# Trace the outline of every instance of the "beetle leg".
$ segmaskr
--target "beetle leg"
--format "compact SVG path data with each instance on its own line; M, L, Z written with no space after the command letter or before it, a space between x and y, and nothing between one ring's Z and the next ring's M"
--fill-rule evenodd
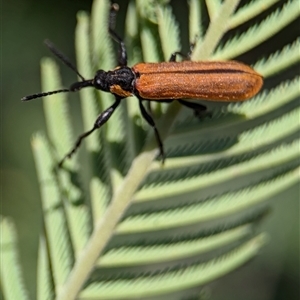
M176 57L179 56L183 57L184 59L189 60L191 59L191 56L196 44L197 38L196 36L195 42L191 42L190 44L190 48L188 53L186 54L183 53L179 51L177 51L171 54L171 56L169 60L169 62L176 62Z
M118 5L114 4L112 5L111 6L109 20L109 33L113 40L119 44L118 57L118 65L121 66L127 66L127 53L125 45L123 41L120 36L116 33L114 29L116 13L118 9Z
M190 58L190 56L183 53L179 51L175 51L177 52L172 53L170 58L169 61L170 62L176 62L177 55L178 56L180 56L187 60L191 59Z
M194 41L192 42L190 42L190 48L188 53L187 54L188 60L192 59L191 58L191 56L196 45L198 38L198 36L196 36Z
M147 122L154 130L155 135L159 148L160 152L159 156L161 157L162 161L163 164L165 159L165 154L163 144L161 138L157 129L155 123L153 119L148 113L142 103L142 99L139 98L139 105L141 113L143 117Z
M207 111L207 110L206 106L203 105L198 103L190 102L183 100L180 99L179 102L180 103L185 106L189 108L194 110L194 115L197 117L202 119L203 118L207 116L211 117L211 113Z
M122 98L118 97L115 96L116 99L113 105L112 105L100 114L97 118L92 129L80 135L77 140L74 146L69 153L66 154L64 158L60 161L59 166L60 167L62 167L63 162L68 158L72 158L71 157L77 150L81 144L82 140L88 136L97 129L99 128L108 121L111 116L120 103Z

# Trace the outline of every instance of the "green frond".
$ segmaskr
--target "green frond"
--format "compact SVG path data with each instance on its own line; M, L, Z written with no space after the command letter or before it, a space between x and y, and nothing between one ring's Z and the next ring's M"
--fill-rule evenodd
M56 189L50 191L54 193L52 198L48 193L48 187L45 187L45 192L43 200L43 207L47 212L49 208L63 205L63 201L66 201L66 205L58 216L61 222L66 222L65 218L67 217L71 229L68 233L67 224L59 225L62 230L65 229L65 234L70 234L74 248L78 251L82 249L91 230L90 226L86 219L87 208L83 205L83 193L79 177L75 180L68 172L64 171L60 172L60 186L55 185L56 177L51 173L57 166L56 156L52 155L52 150L43 137L38 136L31 142L35 151L35 156L37 167L40 173L41 178L45 177L45 180L51 180ZM60 129L55 131L55 136L50 140L55 143L59 139L68 146L64 146L65 152L73 145L74 138L68 138L62 139L69 133L72 126L67 113L68 108L64 98L60 98L61 94L57 94L58 98L50 99L56 101L59 107L49 106L48 98L44 99L44 105L50 117L56 121ZM48 68L44 71L52 74L52 77L41 76L46 85L50 85L52 78L60 79L57 68L49 59L41 68ZM72 171L76 169L75 161L69 161L68 165ZM48 161L43 160L43 155L48 156ZM48 197L51 197L52 201L49 203ZM53 237L57 234L54 230ZM53 214L52 218L57 214ZM66 144L65 140L69 142Z
M164 55L164 60L168 61L172 53L180 50L181 48L179 34L179 29L172 14L170 9L168 8L158 8L158 13L157 11L158 19L158 27L161 43L162 48Z
M265 58L259 61L254 65L254 69L258 71L259 73L264 75L265 77L269 77L278 73L300 62L300 38L298 38L291 44L287 45L280 51L275 52L269 57L267 59Z
M212 20L218 12L219 8L220 9L222 2L220 0L212 1L207 0L206 2L205 0L206 4L206 5L210 19Z
M298 1L290 1L284 5L283 8L278 9L270 15L263 20L260 24L256 24L240 35L235 37L227 42L222 46L218 48L214 54L213 53L212 59L217 60L228 60L238 56L252 49L277 33L290 23L297 19L300 14L300 9Z
M154 33L150 30L151 29L146 27L141 30L141 44L143 49L143 53L144 61L147 62L152 62L159 61L159 55L156 42L154 38Z
M23 275L21 271L21 267L18 261L19 259L17 251L17 236L15 226L9 218L5 218L1 216L0 218L1 238L1 245L0 249L1 263L0 273L1 285L1 293L5 300L11 300L16 300L14 299L25 300L30 299L26 289L24 285L23 279Z
M108 189L107 185L97 177L93 177L91 180L90 187L90 191L91 203L93 218L94 221L101 219L103 216L105 211L108 204L108 200L110 195L110 191Z
M246 4L236 12L236 14L232 17L230 21L229 28L232 29L250 20L263 12L276 3L280 1L278 0L256 0L250 2Z
M113 267L136 266L152 263L166 262L193 256L208 252L225 246L246 237L252 232L252 227L248 224L231 229L205 237L201 236L186 240L182 236L182 240L171 243L163 243L154 245L134 246L125 246L118 248L113 248L103 255L99 261L98 267ZM118 233L122 235L122 231Z
M270 180L238 191L225 194L219 197L208 199L203 203L197 203L192 205L188 204L179 208L145 214L137 215L124 220L118 227L117 232L120 234L125 234L160 230L174 227L185 226L225 217L231 214L239 212L255 205L265 202L275 195L291 186L299 181L299 168L289 172L284 175L279 177L274 180ZM294 153L288 153L286 158L283 152L291 147L283 147L281 154L281 160L291 160L294 158L299 159L299 155L296 148L299 147L299 140L294 146ZM151 192L153 193L153 197L147 199L143 198L143 194L137 195L135 201L155 201L161 197L161 190L153 188ZM192 186L188 187L184 186L185 183L180 182L175 186L179 189L180 187L186 191L185 195L180 195L185 198L187 202ZM236 171L241 176L245 175L243 171L242 167L235 166L231 171ZM270 160L268 156L261 156L252 163L260 163L265 158ZM249 170L258 172L258 169L264 168L265 166L255 169L255 165ZM201 189L206 184L199 184L194 188ZM171 197L170 193L165 193L162 197ZM275 165L275 159L266 167L270 167L271 163ZM178 190L174 190L174 194L179 195ZM206 185L211 186L209 178ZM272 155L278 157L277 151ZM174 186L169 186L169 189L174 189ZM198 182L203 178L197 178Z
M84 12L80 12L77 16L77 23L75 35L77 59L77 68L86 79L90 79L94 77L95 69L92 62L92 58L90 56L91 51L90 48L90 43L88 34L89 30L89 16ZM91 89L83 89L80 95L81 101L81 105L83 121L83 126L85 131L89 130L93 124L93 120L95 120L97 116L100 112L99 106L95 100L95 92ZM99 139L97 135L92 135L86 145L87 149L92 152L99 151L101 147ZM93 53L97 53L94 49ZM97 47L96 45L93 47Z
M41 237L39 245L38 261L37 278L37 294L36 298L39 299L52 300L55 296L53 283L52 278L50 262L49 260L47 246L45 237Z
M230 180L235 180L239 177L250 175L255 172L259 172L264 170L268 170L269 168L283 165L296 159L299 155L299 141L295 141L293 144L289 144L276 148L271 151L244 162L230 166L227 168L219 169L214 172L197 176L186 177L179 180L171 180L162 184L152 185L146 187L135 193L134 201L138 202L153 201L157 201L169 197L176 196L187 197L188 194L206 188L215 186L219 184L225 183Z
M257 253L266 240L266 236L261 234L231 251L218 258L207 263L196 263L188 267L182 267L177 270L165 271L158 275L135 278L133 280L127 279L120 279L112 282L108 281L101 284L93 284L79 295L81 296L79 297L92 299L98 295L100 295L106 299L124 299L128 298L135 299L141 297L163 295L171 291L174 292L190 288L194 286L201 285L213 280L227 273L244 263Z
M44 215L44 221L46 230L48 247L49 247L52 269L52 276L56 288L65 281L71 269L73 262L73 254L70 242L70 238L68 230L68 226L65 211L63 205L63 199L55 178L53 170L53 157L52 157L49 145L44 136L37 134L32 141L32 146L38 174L40 181L40 186L42 198L42 203Z
M201 12L201 8L200 1L196 0L190 0L189 3L189 39L191 43L198 41L203 38L203 33L202 31L203 29L201 25L201 17L202 19Z
M179 299L190 296L190 291L225 275L241 266L254 257L267 241L267 235L256 225L266 216L275 196L299 182L299 138L300 124L299 91L300 77L295 75L273 83L272 75L281 73L299 62L299 39L255 63L254 68L266 78L265 88L251 100L239 103L222 104L208 103L212 118L199 120L177 102L168 104L156 102L150 109L164 142L167 158L164 165L155 158L158 152L154 133L141 117L136 98L125 99L106 125L84 141L88 158L82 165L76 155L59 170L56 163L70 150L75 139L66 96L74 97L73 93L53 95L44 99L44 103L47 131L46 135L37 134L33 137L32 145L40 186L45 232L41 235L38 259L38 299L138 299L150 298ZM299 16L298 1L287 1L283 7L269 14L263 21L220 46L220 41L226 38L229 30L257 17L262 12L271 8L278 0L252 1L240 8L238 0L214 1L189 1L189 40L197 42L191 60L210 59L230 59L246 52L270 38ZM125 43L128 50L128 62L133 63L169 60L171 53L181 50L180 25L173 14L168 0L136 0L129 3L125 20ZM84 12L78 12L75 38L76 56L79 73L87 79L92 79L97 69L109 70L119 65L114 55L114 44L107 31L110 5L109 0L94 0L90 16ZM113 95L91 89L81 89L80 96L84 132L91 129L98 114L114 103ZM42 64L42 89L46 91L57 90L62 86L57 65L51 59L43 59ZM15 251L5 253L8 257L5 268L1 267L1 281L6 267L12 275L3 284L17 293L23 291L18 272L11 262L15 263ZM211 21L206 29L203 25L203 14L207 12ZM15 244L14 233L8 233L8 240ZM9 299L28 299L25 294Z
M218 11L211 21L207 30L204 38L202 42L197 44L192 54L191 59L196 61L203 60L210 58L219 42L223 36L227 31L227 25L229 21L231 16L236 8L240 0L226 0L219 6ZM212 1L206 1L209 2L214 2Z
M102 69L106 70L114 67L115 61L115 57L113 54L113 45L107 31L107 27L109 15L110 5L109 1L105 0L95 0L92 6L90 27L87 29L91 31L90 39L90 43L86 45L82 45L82 47L88 46L90 44L92 48L91 54L92 58L92 64L94 73L97 69ZM87 39L89 36L88 32L83 33Z
M300 112L299 107L289 113L285 114L277 119L267 122L260 126L254 128L250 130L243 132L239 137L239 143L237 144L227 151L225 151L225 157L228 155L238 155L248 152L246 151L253 152L261 148L269 145L273 145L279 142L286 137L295 135L300 129L300 124L299 120ZM223 158L223 152L222 155Z
M271 112L284 106L295 101L299 97L300 93L299 87L300 77L295 77L292 81L284 82L272 89L268 92L262 93L254 98L252 101L245 102L241 104L233 104L228 107L228 111L234 113L246 115L248 119L253 119Z
M130 2L128 6L126 17L125 26L125 41L126 45L130 45L129 49L128 50L128 63L129 65L133 65L143 60L141 55L141 51L139 43L139 25L138 14L135 3L134 2ZM152 43L153 39L149 39L149 43ZM144 56L144 60L147 61L145 57ZM141 34L141 40L142 38L142 32ZM153 48L152 50L155 52ZM141 31L143 28L142 26Z
M54 94L51 100L47 97L43 98L43 103L46 122L48 134L50 139L52 143L56 145L56 149L58 157L62 157L68 150L74 139L72 127L70 119L70 115L68 111L67 98L66 94L64 93ZM49 58L44 58L41 63L41 68L42 90L46 91L50 91L60 89L62 85L58 68L57 64L53 60ZM70 163L74 166L74 162ZM57 130L58 127L61 130Z
M295 135L300 129L300 123L299 121L300 111L298 107L292 111L278 118L262 124L240 133L237 138L238 142L229 148L217 153L207 154L200 153L197 155L195 150L194 151L195 154L191 156L182 156L169 158L164 167L164 171L180 168L194 166L198 164L202 164L212 162L219 159L226 159L235 156L248 155L246 154L255 153L261 149L269 145L273 145L279 142L286 137ZM190 127L188 130L178 133L174 132L169 139L178 140L178 145L184 141L187 149L186 141L184 140L185 134L192 133L187 139L193 142L188 146L194 149L200 149L201 148L207 146L207 141L202 142L192 137L201 135L202 129L198 127L194 129ZM217 137L214 139L210 139L210 143L214 145L215 148L220 148L221 150L224 143L224 137ZM159 163L154 163L151 168L151 171L158 171L162 168ZM180 149L176 149L177 152L181 151Z
M157 11L157 7L162 6L160 7L167 6L167 3L171 1L169 0L135 0L136 3L138 11L139 11L142 18L146 19L155 24L157 24L157 18L158 20Z

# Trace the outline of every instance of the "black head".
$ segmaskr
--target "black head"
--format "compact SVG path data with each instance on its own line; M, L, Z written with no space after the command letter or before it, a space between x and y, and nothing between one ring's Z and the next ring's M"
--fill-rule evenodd
M98 70L95 75L93 82L93 86L97 89L108 92L111 90L109 88L110 84L108 78L108 72L106 72L102 70Z
M94 86L95 88L106 92L110 92L118 95L122 97L129 93L133 93L133 88L135 77L135 75L132 69L126 66L122 66L110 71L106 72L102 70L98 70L94 78Z

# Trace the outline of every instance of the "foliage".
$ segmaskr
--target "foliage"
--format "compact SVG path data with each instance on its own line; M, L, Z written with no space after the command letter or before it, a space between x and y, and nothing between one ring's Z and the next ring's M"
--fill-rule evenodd
M132 98L125 101L104 128L85 140L86 152L85 164L79 164L77 156L66 162L64 169L53 171L58 161L72 146L76 136L72 128L66 94L58 94L43 100L48 131L46 136L40 133L33 137L32 144L40 185L45 227L45 232L41 237L38 261L38 299L74 299L105 299L178 299L183 296L195 296L195 286L199 297L202 285L226 274L242 265L257 254L266 241L266 234L259 232L258 224L268 211L269 199L299 181L299 76L273 85L272 77L291 67L300 60L298 38L291 44L251 63L265 78L268 88L264 88L260 94L245 103L219 106L211 104L212 118L200 122L177 103L156 105L152 108L161 134L164 138L168 157L163 167L155 158L157 153L155 140L152 132L141 118L136 101ZM263 10L271 9L277 1L251 1L243 7L238 6L239 1L205 1L210 20L208 28L203 28L204 3L196 0L190 0L190 40L198 39L192 55L192 60L213 59L232 59L249 51L266 41L299 16L298 1L289 1L279 8L272 10L257 22ZM179 27L167 1L136 1L128 5L125 33L130 62L167 60L171 53L180 49ZM110 69L115 67L113 45L107 31L109 4L107 0L94 0L91 16L83 12L78 13L76 37L77 67L86 78L92 78L97 69ZM112 103L112 95L84 88L80 93L84 130L89 130L98 113ZM42 86L45 91L61 88L58 67L52 59L47 58L42 61ZM255 19L245 30L228 38L228 31ZM22 291L21 282L14 290ZM16 265L16 257L10 263Z

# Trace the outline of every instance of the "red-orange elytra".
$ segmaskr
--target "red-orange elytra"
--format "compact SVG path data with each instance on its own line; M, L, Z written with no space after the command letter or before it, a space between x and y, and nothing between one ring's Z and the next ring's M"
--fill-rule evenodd
M151 100L172 99L205 99L214 101L242 101L251 98L261 89L263 82L262 76L249 66L239 62L233 61L205 61L201 62L187 61L181 62L145 63L136 64L132 69L136 75L135 88L138 92L140 97Z
M93 87L100 90L111 93L115 96L115 102L98 116L92 128L79 136L74 146L68 154L63 158L59 164L60 167L65 159L71 157L79 147L83 139L106 123L119 105L122 99L131 96L137 96L139 105L142 116L154 130L160 151L160 155L164 161L165 155L162 141L153 119L144 106L142 100L154 101L171 102L177 100L183 105L194 110L195 115L202 116L206 109L206 107L199 103L185 101L185 99L194 99L214 101L243 101L252 97L261 89L263 82L263 77L249 66L239 62L233 61L208 61L198 62L190 61L176 62L176 55L182 55L179 51L172 54L169 62L155 63L138 63L131 68L127 66L127 52L123 41L113 29L114 18L117 6L112 4L111 9L109 28L109 32L111 36L119 45L118 67L110 71L98 70L93 78L87 80L80 74L75 66L49 41L45 42L49 49L81 78L81 81L73 83L68 89L64 89L30 95L22 98L22 102L41 97L63 92L74 92L86 87Z

